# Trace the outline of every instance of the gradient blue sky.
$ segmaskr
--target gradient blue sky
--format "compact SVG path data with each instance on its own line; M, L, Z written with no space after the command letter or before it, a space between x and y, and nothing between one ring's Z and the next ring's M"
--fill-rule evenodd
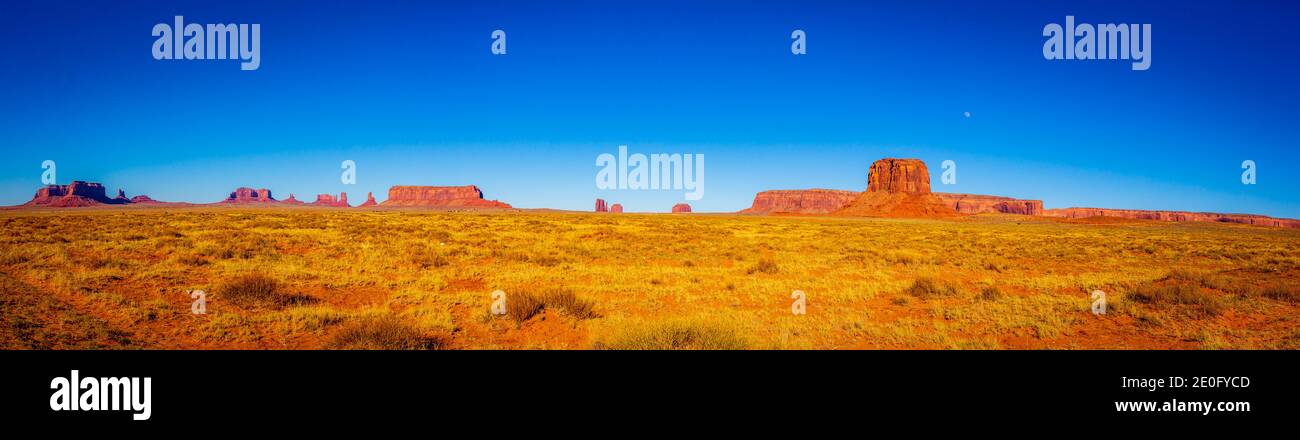
M27 201L40 183L42 160L56 160L59 181L88 180L169 201L212 202L239 186L268 187L280 198L347 191L355 204L370 190L382 201L391 184L479 185L489 197L527 208L591 209L596 197L623 204L631 211L664 211L684 198L681 191L598 191L595 158L624 144L634 152L705 153L705 198L691 203L699 212L745 209L760 190L811 188L864 189L869 162L882 157L918 157L930 163L936 190L1043 199L1047 207L1083 206L1256 213L1300 219L1300 180L1296 174L1300 68L1294 28L1300 9L1294 2L970 1L757 2L625 1L571 2L328 2L322 1L82 2L7 1L0 16L0 91L1 205ZM1133 72L1126 61L1047 61L1041 56L1044 24L1062 23L1068 13L1087 23L1152 23L1152 68ZM178 15L197 23L261 23L261 69L241 72L236 61L154 61L151 28ZM938 164L948 158L958 163L958 185L939 185ZM347 158L358 162L358 185L341 185L339 163ZM493 56L489 51L493 29L508 31L508 56ZM808 55L795 57L789 50L793 28L808 32ZM1258 162L1258 185L1240 184L1240 163L1247 158Z

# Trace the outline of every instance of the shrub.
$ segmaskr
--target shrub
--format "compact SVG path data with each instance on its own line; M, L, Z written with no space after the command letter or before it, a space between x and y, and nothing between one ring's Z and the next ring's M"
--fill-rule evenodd
M733 329L698 323L679 321L672 321L652 324L629 330L601 348L617 350L737 350L749 348L749 343Z
M1162 286L1147 284L1140 287L1128 296L1132 301L1157 307L1181 307L1192 316L1201 317L1216 316L1223 312L1226 306L1220 298L1205 293L1197 286L1185 284L1178 284Z
M508 296L506 301L507 311L507 316L519 323L524 322L548 308L559 311L569 316L579 319L588 319L597 317L591 302L579 298L570 290L562 288L550 288L545 290L540 294L535 294L526 291Z
M1292 303L1300 303L1300 289L1293 286L1287 286L1276 285L1269 286L1259 289L1253 291L1254 295L1274 300Z
M444 346L443 340L427 337L414 328L389 315L385 315L381 317L364 319L347 325L336 334L326 346L331 349L350 350L418 350L439 349Z
M916 279L912 286L908 288L907 293L915 297L926 300L953 296L957 294L956 288L949 284L938 282L931 278L925 277Z
M779 266L772 260L764 258L759 260L756 264L748 269L746 273L750 275L758 273L776 274L779 270Z
M985 301L996 301L1002 298L1004 295L997 287L991 286L987 286L982 289L978 298Z
M279 282L268 276L255 273L242 275L226 281L217 287L214 293L220 298L243 307L255 307L259 306L278 307L294 304L303 304L311 301L311 297L287 293L282 290Z

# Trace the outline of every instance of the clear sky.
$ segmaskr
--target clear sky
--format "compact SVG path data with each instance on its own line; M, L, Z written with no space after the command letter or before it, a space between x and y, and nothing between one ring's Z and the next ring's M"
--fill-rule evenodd
M882 157L918 157L930 164L935 190L1043 199L1047 207L1083 206L1255 213L1300 219L1297 141L1300 137L1296 3L1240 1L1135 2L739 1L446 2L328 1L83 2L7 1L0 16L0 146L7 157L0 166L0 205L23 204L40 185L42 160L56 160L58 181L87 180L168 201L213 202L238 186L264 187L310 201L318 193L348 192L355 205L371 190L382 202L390 185L479 185L489 197L527 208L591 209L597 196L635 211L663 211L683 200L683 191L609 191L596 188L596 157L626 144L632 152L705 154L705 198L691 203L698 212L745 209L760 190L812 188L864 189L869 162ZM1084 23L1151 23L1153 60L1148 71L1132 71L1128 61L1048 61L1042 56L1044 24L1063 23L1067 14ZM241 72L237 61L157 61L151 56L154 23L171 23L177 14L191 23L260 23L261 67ZM946 159L958 163L957 185L939 184L939 164ZM807 32L807 55L792 55L790 33L796 28ZM339 182L341 160L358 163L356 186ZM507 55L493 56L491 32L507 31ZM1257 185L1241 184L1241 162L1257 162Z

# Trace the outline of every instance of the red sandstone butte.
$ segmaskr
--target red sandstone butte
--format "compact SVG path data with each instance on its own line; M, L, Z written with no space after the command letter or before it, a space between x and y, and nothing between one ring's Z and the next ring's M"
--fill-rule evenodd
M673 206L671 210L672 213L692 213L691 205L684 203L678 203Z
M595 212L609 212L605 200L597 198L595 204Z
M609 209L611 213L623 213L624 211L623 206L620 204L612 204Z
M330 194L319 194L315 202L310 204L314 206L339 207L350 207L347 201L347 197L346 192L342 192L338 198Z
M119 191L120 198L111 199L107 197L106 190L101 184L81 181L73 181L68 185L48 185L39 189L31 201L27 202L24 206L69 207L85 207L101 205L122 204L129 204L131 202Z
M390 188L388 199L379 206L389 207L422 207L445 208L511 208L511 205L499 201L483 199L482 191L474 185L449 187L441 186L394 186Z
M886 158L873 162L868 172L868 192L903 193L930 193L930 182L927 168L923 161L916 159L906 159Z
M1300 228L1300 220L1268 217L1268 216L1245 214L1228 214L1197 212L1142 210L1091 208L1063 208L1046 210L1043 215L1053 217L1076 219L1103 217L1130 219L1184 222L1206 222L1229 223L1264 226L1295 228Z
M372 192L367 192L367 200L358 207L370 207L379 206L375 199Z
M827 214L841 209L857 199L861 193L853 191L822 189L811 189L807 190L772 190L760 192L756 195L750 208L740 211L741 214Z
M276 202L272 195L271 191L267 189L256 189L245 187L240 187L233 192L221 203L261 203Z
M292 205L301 205L306 204L299 200L291 193L288 198L281 202L282 203Z
M851 203L832 214L847 216L892 217L952 217L957 215L957 211L938 196L930 192L928 169L920 159L905 159L887 158L873 162L868 173L868 187L866 192L862 193Z
M1000 213L1031 215L1042 215L1044 210L1042 200L1023 200L1006 197L983 195L944 193L934 193L957 212L963 214Z

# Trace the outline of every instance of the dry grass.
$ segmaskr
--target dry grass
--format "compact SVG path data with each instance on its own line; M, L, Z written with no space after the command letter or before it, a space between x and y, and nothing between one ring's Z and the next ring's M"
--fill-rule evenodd
M1294 349L1300 322L1300 231L1227 225L1130 222L1100 225L1010 216L928 220L729 216L609 215L552 213L459 213L309 209L192 208L188 209L0 211L0 278L0 346L15 348L458 348L783 349L880 348L994 349L999 348L1198 348ZM489 312L494 290L508 291L507 317L496 319ZM208 291L207 315L190 314L193 290ZM1108 314L1092 315L1090 291L1107 293ZM806 315L792 315L792 291L806 293Z
M424 350L441 348L443 344L439 339L425 336L412 326L401 321L391 316L365 319L349 324L336 333L327 345L327 348L346 350Z

